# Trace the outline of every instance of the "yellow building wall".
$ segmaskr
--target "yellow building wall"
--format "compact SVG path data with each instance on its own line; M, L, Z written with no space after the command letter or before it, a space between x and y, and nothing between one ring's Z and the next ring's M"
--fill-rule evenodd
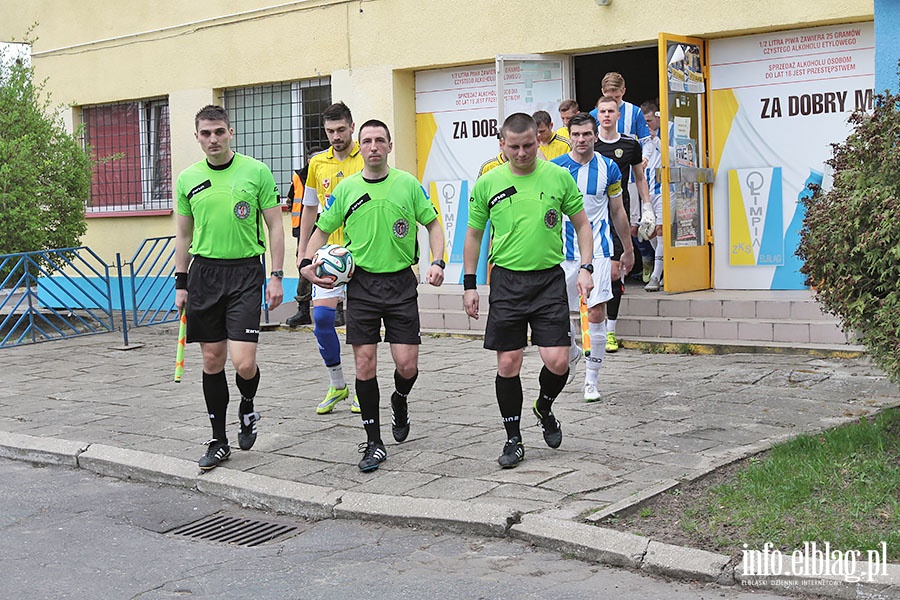
M414 76L416 70L489 62L498 54L549 53L579 54L655 44L661 26L671 33L708 38L873 19L873 0L810 0L806 2L763 0L735 3L710 0L613 0L609 6L599 6L592 0L527 1L515 3L468 0L437 2L426 0L303 0L283 3L272 0L220 0L213 2L95 0L88 4L71 0L0 0L0 41L21 40L30 25L37 22L33 58L37 80L47 79L46 88L55 102L78 105L167 96L170 104L173 174L203 157L193 137L193 116L202 105L218 100L221 89L330 75L333 99L345 101L352 108L357 125L370 118L381 118L393 129L395 145L393 161L397 167L416 173ZM164 217L90 217L83 243L111 262L118 251L128 256L144 238L174 233L174 216ZM295 276L289 241L286 262L288 274ZM289 218L285 216L285 231L290 236Z

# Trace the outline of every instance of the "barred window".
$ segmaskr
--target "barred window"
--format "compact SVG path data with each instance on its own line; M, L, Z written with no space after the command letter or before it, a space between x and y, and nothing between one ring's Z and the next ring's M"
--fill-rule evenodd
M313 147L324 149L329 145L324 132L321 114L331 103L330 76L294 82L287 82L242 88L226 89L223 94L223 104L227 111L235 132L232 149L262 161L272 170L282 196L286 194L291 182L292 171L303 167Z
M168 99L153 99L82 107L84 144L89 147L96 162L93 168L91 195L86 208L87 212L166 210L172 208L172 177Z

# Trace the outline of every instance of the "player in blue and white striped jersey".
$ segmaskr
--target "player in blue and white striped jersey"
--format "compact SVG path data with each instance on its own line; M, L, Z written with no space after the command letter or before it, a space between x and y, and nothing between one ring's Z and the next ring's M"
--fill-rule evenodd
M622 173L615 162L594 151L594 145L598 138L598 122L587 113L580 113L571 118L568 126L573 150L551 161L569 170L584 198L584 208L593 232L593 256L589 258L579 256L573 225L566 220L563 231L564 267L569 295L570 317L578 318L579 302L575 284L579 270L585 264L592 264L594 288L587 300L591 353L587 360L584 391L584 401L591 402L601 399L596 383L605 353L606 336L605 323L605 303L612 297L611 260L614 251L610 225L610 218L626 250L621 259L624 264L633 260L633 255L628 216L622 200ZM580 329L573 326L573 346L570 357L580 352L575 343Z

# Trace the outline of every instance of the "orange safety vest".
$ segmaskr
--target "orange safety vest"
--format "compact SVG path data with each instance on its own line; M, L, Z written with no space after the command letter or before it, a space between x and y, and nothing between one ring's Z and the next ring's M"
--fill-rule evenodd
M306 173L306 168L299 170L295 170L292 175L292 182L288 194L288 198L292 200L291 209L291 217L292 233L293 237L300 237L300 223L302 207L302 200L305 190L304 180Z

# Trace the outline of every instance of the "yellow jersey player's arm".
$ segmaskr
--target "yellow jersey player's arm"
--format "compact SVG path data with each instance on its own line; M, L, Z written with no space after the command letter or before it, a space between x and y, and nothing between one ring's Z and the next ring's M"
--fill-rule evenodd
M298 266L300 260L305 256L308 243L314 227L317 218L319 202L317 191L311 185L307 184L305 188L303 199L303 208L300 219L300 236L298 240Z

